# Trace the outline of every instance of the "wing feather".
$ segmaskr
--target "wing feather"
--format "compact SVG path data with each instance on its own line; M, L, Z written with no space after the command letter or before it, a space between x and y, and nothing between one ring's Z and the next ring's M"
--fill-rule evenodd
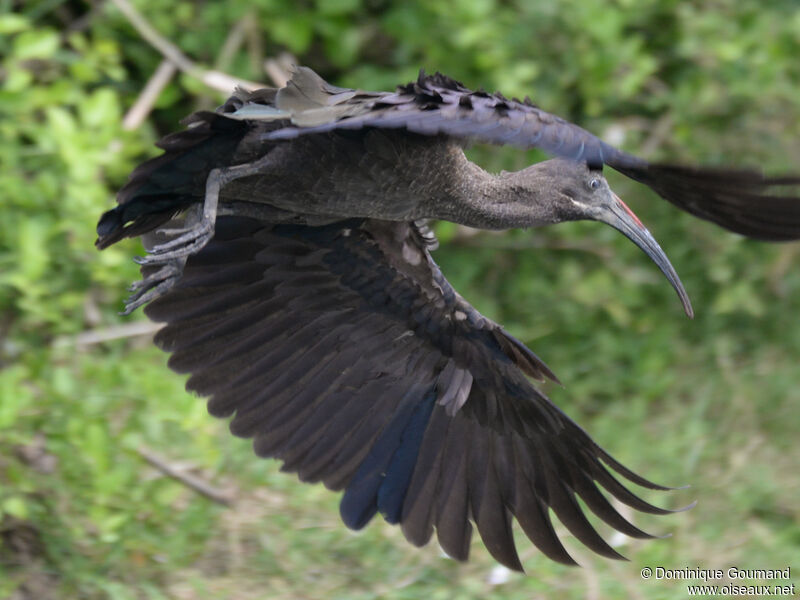
M208 397L211 414L231 417L231 432L252 439L256 454L283 460L283 470L296 472L303 481L320 481L333 490L344 490L340 511L346 525L361 529L379 512L389 523L399 523L409 541L422 546L436 533L441 547L455 559L466 560L474 526L491 554L509 568L522 570L513 535L513 518L544 555L566 564L574 563L557 537L549 513L551 508L577 539L602 556L620 557L597 533L583 512L578 497L607 524L636 537L648 536L619 515L599 489L644 512L666 512L639 499L610 474L609 468L635 483L660 489L616 462L530 383L526 376L556 378L543 362L519 341L481 315L451 288L428 253L429 242L414 223L369 221L336 223L320 227L255 224L249 218L219 217L219 235L187 262L180 284L146 307L148 316L168 322L155 341L172 353L171 368L191 374L186 387Z
M488 551L498 562L511 569L521 571L522 566L517 553L513 538L511 514L508 507L508 498L503 498L500 488L501 484L496 474L496 465L505 463L503 453L498 451L495 443L497 434L491 430L487 432L477 432L470 447L469 480L469 493L472 513L479 533Z
M721 169L651 163L615 148L589 132L528 102L507 99L498 93L475 92L440 74L428 76L421 72L417 81L400 87L394 93L330 94L328 103L338 104L337 109L327 111L328 118L321 121L304 119L302 106L280 125L260 134L262 139L271 142L294 139L299 136L342 129L353 130L371 128L404 129L422 135L445 135L459 139L540 149L549 154L588 163L597 169L605 164L650 187L661 196L683 210L745 236L772 241L800 239L800 176L766 177L757 171L742 169ZM304 76L299 84L307 84L312 80ZM247 116L228 113L233 119Z
M442 478L437 493L437 497L432 499L436 504L436 527L439 544L447 554L457 560L467 561L473 528L471 523L467 479L467 458L472 437L471 430L475 423L462 419L455 419L450 430L442 463L448 467L442 470Z

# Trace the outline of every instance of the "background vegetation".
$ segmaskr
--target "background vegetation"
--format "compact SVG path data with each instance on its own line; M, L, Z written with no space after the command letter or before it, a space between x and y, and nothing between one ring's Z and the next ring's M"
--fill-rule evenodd
M617 563L592 556L566 536L583 569L556 566L523 544L527 576L503 573L476 541L468 565L444 558L434 543L419 551L406 544L397 529L377 521L356 536L339 523L336 495L278 472L278 463L254 459L247 442L233 438L165 367L165 357L132 329L143 316L118 317L126 286L139 276L130 258L142 249L130 241L98 254L93 247L95 222L136 164L157 152L151 144L195 108L216 106L224 97L193 74L177 73L158 95L147 120L130 130L122 121L163 59L111 1L0 0L0 554L0 598L471 598L673 598L686 596L685 582L641 580L642 567L769 568L800 567L800 457L798 449L800 386L800 250L796 244L773 246L745 240L679 213L640 187L612 177L612 185L645 221L667 251L692 297L698 317L687 321L667 283L638 250L611 229L587 222L534 231L471 235L446 223L439 226L442 248L435 256L454 285L482 311L504 324L545 358L567 386L548 390L553 399L620 460L659 482L693 488L647 497L673 508L699 500L689 513L636 520L643 528L674 537L643 543L611 537L631 562ZM768 171L800 170L800 10L796 1L568 0L307 0L133 1L155 29L198 64L254 81L267 81L262 60L287 50L336 84L383 90L415 77L420 66L511 95L530 95L537 103L649 158L763 166ZM235 498L231 509L213 502L151 467L141 454L147 449ZM520 168L533 156L509 149L475 148L472 156L490 168Z

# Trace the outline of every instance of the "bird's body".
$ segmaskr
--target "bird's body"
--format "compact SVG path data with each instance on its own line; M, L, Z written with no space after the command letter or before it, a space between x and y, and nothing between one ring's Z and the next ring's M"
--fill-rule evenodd
M641 511L665 512L640 500L613 478L607 467L637 484L659 489L613 460L528 380L556 377L537 356L492 320L483 317L449 285L429 254L436 242L421 220L442 219L485 229L536 226L577 219L599 220L614 226L645 250L674 285L689 315L692 307L673 269L651 235L608 186L600 171L604 162L645 183L682 208L753 237L782 240L800 237L798 199L766 194L768 186L797 183L797 178L768 179L749 171L727 171L653 165L614 149L585 131L526 103L470 90L438 74L386 94L331 87L308 69L300 69L286 88L236 93L219 111L193 114L186 130L161 140L165 154L138 167L119 196L119 205L100 219L98 246L104 247L126 236L142 235L150 253L128 310L144 304L150 318L168 323L155 341L171 354L170 367L191 374L187 387L210 398L209 411L218 416L232 416L232 432L252 438L258 455L276 457L303 479L344 490L341 512L347 526L360 528L378 511L416 544L425 544L435 531L444 549L455 558L466 559L473 522L493 556L508 567L521 568L511 533L512 516L540 549L556 561L572 562L553 531L550 508L576 537L601 555L618 557L586 520L575 497L613 527L635 537L648 536L622 518L597 487ZM466 159L462 147L471 140L539 147L562 157L513 173L490 174ZM192 220L183 230L159 229L178 212L188 209Z
M378 218L387 220L408 221L449 216L462 221L470 217L460 213L466 206L458 201L465 196L474 197L465 186L478 187L484 180L462 176L467 169L479 176L485 173L468 161L458 145L444 137L435 139L392 131L372 130L363 135L348 137L336 133L311 136L286 144L279 144L270 152L274 160L264 172L232 181L221 193L221 201L250 201L265 190L269 190L269 204L298 215L327 217L337 220L344 216Z
M513 227L519 215L511 211L505 212L499 208L524 201L529 205L529 227L552 224L550 213L543 209L538 217L533 211L546 208L547 187L526 187L523 173L490 174L467 159L460 144L444 136L429 137L390 130L375 129L356 136L325 133L296 140L289 144L280 144L269 150L270 162L257 174L232 181L219 192L221 203L250 202L266 194L268 204L310 224L333 222L343 217L362 217L395 221L412 221L426 219L447 220L468 226L499 230ZM577 173L587 171L580 163L562 160L555 164L540 163L531 167L539 184L549 168L571 169ZM531 202L532 193L540 196L540 202ZM486 201L489 197L495 200L493 205Z

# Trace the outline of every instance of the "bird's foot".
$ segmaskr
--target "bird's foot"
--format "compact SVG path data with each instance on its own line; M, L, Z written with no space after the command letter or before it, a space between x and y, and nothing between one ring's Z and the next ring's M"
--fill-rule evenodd
M185 258L167 259L161 266L145 274L142 280L132 283L128 290L133 293L125 302L125 309L121 314L128 315L141 306L161 296L174 286L183 273L183 267L185 263Z
M214 218L205 218L205 214L197 224L174 228L162 228L158 233L171 239L155 246L151 249L151 253L160 254L194 243L205 238L209 239L213 237L214 229Z
M152 266L164 264L167 260L184 259L202 249L214 236L215 215L208 219L204 213L200 222L194 225L180 228L172 228L159 230L157 234L172 238L168 241L154 246L148 251L148 255L144 257L139 257L135 259L138 264Z
M217 213L220 188L225 183L223 171L219 168L211 170L207 178L205 198L202 206L196 204L189 209L182 226L173 228L165 228L156 232L156 238L168 238L164 241L148 248L148 255L137 260L140 265L154 266L163 265L172 260L184 260L199 251L213 238Z

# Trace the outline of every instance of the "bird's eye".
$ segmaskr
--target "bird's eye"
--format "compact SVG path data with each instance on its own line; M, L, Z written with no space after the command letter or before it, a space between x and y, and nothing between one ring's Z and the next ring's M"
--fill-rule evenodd
M589 185L590 189L595 190L599 188L600 186L600 180L596 178L593 178L589 183Z

